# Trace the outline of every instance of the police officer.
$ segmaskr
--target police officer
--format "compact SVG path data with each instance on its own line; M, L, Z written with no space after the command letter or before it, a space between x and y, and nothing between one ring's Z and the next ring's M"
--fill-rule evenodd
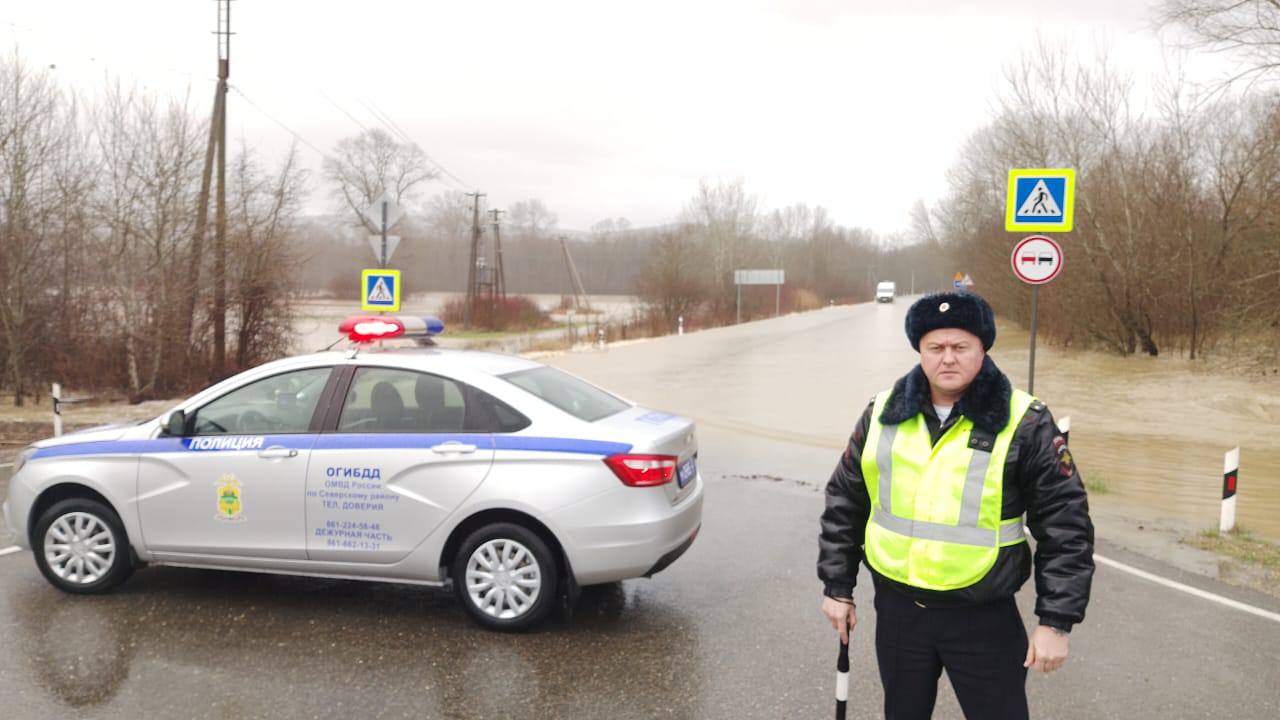
M1067 660L1071 627L1084 619L1093 573L1093 534L1086 494L1066 444L1046 406L1015 388L987 355L996 337L993 312L985 300L971 293L939 293L920 298L907 312L906 333L921 362L868 405L827 485L819 539L818 576L824 584L823 612L844 641L858 622L852 595L860 560L868 564L875 589L877 659L884 691L886 719L930 718L935 702L938 678L945 668L966 718L1028 718L1025 686L1027 668L1053 673ZM1013 596L1030 575L1033 556L1023 532L1023 514L1034 538L1038 623L1029 640Z

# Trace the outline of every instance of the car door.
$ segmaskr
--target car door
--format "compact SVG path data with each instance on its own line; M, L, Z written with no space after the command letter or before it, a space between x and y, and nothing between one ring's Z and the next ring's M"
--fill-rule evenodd
M475 390L462 383L443 376L399 368L356 367L346 390L341 410L317 440L306 482L307 553L311 560L371 563L393 563L404 558L477 488L489 471L494 455L492 435L472 418L476 413Z
M326 366L290 371L262 378L236 388L189 412L186 436L161 440L162 451L142 456L138 477L139 505L144 541L153 552L189 555L306 559L304 504L307 465L324 409L321 402L332 390L333 367Z

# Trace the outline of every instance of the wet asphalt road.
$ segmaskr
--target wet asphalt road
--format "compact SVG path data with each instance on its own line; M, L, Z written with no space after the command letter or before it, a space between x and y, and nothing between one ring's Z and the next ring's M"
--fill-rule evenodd
M473 626L447 592L414 587L165 568L145 569L110 596L73 598L55 591L38 573L29 553L0 556L0 715L18 718L252 717L585 718L829 718L836 641L817 613L819 589L814 573L816 519L823 503L817 485L835 461L840 431L821 434L818 421L788 423L789 432L772 431L758 413L788 390L766 386L754 397L717 393L706 385L725 368L711 362L717 342L733 374L721 383L731 386L753 372L765 376L811 346L839 347L854 330L884 323L864 305L760 324L763 340L738 327L555 361L641 400L653 371L686 373L672 383L688 391L652 390L665 407L703 417L701 458L707 492L703 530L689 553L656 578L588 589L576 607L537 632L516 636L486 633ZM1097 574L1089 619L1072 636L1072 658L1062 673L1028 679L1034 718L1272 718L1280 716L1280 624L1228 609L1104 567ZM862 624L854 636L851 717L879 717L880 698L871 643L874 617L864 575L858 594ZM1098 552L1205 589L1278 610L1276 602L1183 574L1110 545L1103 539ZM960 718L954 698L944 686L936 718ZM1030 623L1031 587L1018 598ZM896 354L886 350L885 366L898 363Z

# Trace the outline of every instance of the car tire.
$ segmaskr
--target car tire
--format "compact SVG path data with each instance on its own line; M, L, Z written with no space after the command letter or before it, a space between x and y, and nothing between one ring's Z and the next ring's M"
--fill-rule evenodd
M103 503L87 498L73 498L56 503L41 515L36 524L33 538L33 553L40 571L50 583L62 591L75 594L92 594L108 592L126 580L133 572L132 552L128 537L117 514Z
M556 605L559 594L560 574L554 553L537 533L521 525L510 523L496 523L476 529L463 541L454 559L451 571L455 593L466 611L477 623L488 629L507 632L520 632L530 629L546 618Z

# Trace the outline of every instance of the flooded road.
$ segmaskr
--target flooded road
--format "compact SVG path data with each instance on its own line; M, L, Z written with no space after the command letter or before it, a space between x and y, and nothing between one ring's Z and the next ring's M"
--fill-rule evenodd
M820 586L813 571L823 483L870 395L911 363L912 354L900 334L902 308L863 305L551 359L636 399L698 416L705 501L702 531L687 554L654 578L588 588L575 608L527 635L485 633L470 622L449 592L411 586L158 567L142 569L115 592L100 597L59 593L42 578L29 551L0 556L0 707L19 718L446 718L829 718L836 640L818 613ZM1034 718L1280 717L1279 624L1100 565L1086 622L1071 635L1071 658L1062 672L1027 679ZM875 617L865 570L856 592L860 623L851 643L850 718L881 718L881 693L873 651ZM1103 538L1098 553L1274 613L1280 603L1132 554ZM944 677L935 718L953 720L963 716ZM1017 599L1030 624L1035 583L1026 583ZM1105 501L1128 501L1118 488ZM0 496L9 471L0 469Z
M590 353L566 355L546 360L645 404L696 417L702 433L724 431L749 434L757 443L722 460L736 472L769 474L824 484L866 402L919 361L903 334L903 319L910 299L900 298L895 304L845 306ZM1039 346L1036 393L1058 417L1071 416L1071 449L1086 480L1102 480L1108 490L1091 494L1091 503L1118 511L1178 522L1189 531L1218 526L1223 454L1239 444L1242 459L1237 522L1260 536L1280 543L1280 378L1219 377L1196 371L1196 364L1175 358L1122 357L1061 351ZM1003 323L991 356L1018 387L1027 386L1027 334ZM626 361L612 362L602 356L612 353Z

